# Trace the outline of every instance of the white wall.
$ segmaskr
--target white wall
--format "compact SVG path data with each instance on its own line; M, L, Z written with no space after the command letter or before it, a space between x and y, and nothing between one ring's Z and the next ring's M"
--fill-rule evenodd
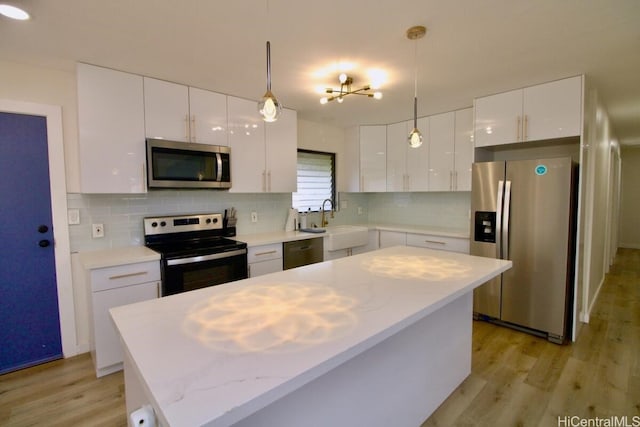
M640 249L640 224L638 220L640 216L640 145L638 146L623 146L621 154L622 162L621 170L622 179L619 235L620 247Z
M61 106L62 112L65 164L67 179L66 183L68 192L79 192L78 143L76 79L75 70L71 72L33 66L4 61L0 61L0 97L8 99Z

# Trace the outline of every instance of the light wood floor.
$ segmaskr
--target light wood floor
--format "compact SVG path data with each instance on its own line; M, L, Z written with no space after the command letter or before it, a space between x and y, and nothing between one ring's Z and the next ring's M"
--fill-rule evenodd
M589 324L584 326L578 344L559 346L523 333L481 322L474 322L472 373L422 426L558 426L558 416L579 416L585 418L626 416L631 423L633 416L640 416L640 250L621 249L598 299ZM0 426L126 426L123 377L121 372L96 380L89 355L79 356L0 376Z

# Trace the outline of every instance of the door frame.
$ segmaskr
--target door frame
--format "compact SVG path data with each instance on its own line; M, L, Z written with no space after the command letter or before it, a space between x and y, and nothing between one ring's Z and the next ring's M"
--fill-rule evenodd
M76 339L76 327L71 264L70 244L67 220L67 195L62 123L62 110L59 106L0 99L0 112L23 114L46 117L50 185L56 278L59 312L59 321L63 354L65 358L78 354Z

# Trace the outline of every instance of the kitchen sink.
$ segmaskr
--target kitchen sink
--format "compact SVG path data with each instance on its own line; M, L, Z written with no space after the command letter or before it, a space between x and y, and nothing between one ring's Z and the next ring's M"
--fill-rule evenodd
M366 245L368 244L368 227L349 225L338 225L326 227L325 249L329 251L333 251Z

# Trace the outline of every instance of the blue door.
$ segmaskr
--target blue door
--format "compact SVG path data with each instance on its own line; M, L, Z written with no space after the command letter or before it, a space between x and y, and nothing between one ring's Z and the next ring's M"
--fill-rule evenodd
M54 256L46 121L45 117L0 112L0 374L10 371L61 358L62 353Z

